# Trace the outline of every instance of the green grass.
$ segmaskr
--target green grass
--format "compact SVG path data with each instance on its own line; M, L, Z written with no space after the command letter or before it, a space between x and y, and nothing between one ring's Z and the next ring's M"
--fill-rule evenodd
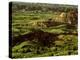
M71 51L71 55L77 55L78 54L77 47L77 36L74 36L74 34L71 38L70 35L66 35L68 36L64 35L64 41L62 42L63 41L56 42L58 41L55 42L57 46L52 45L54 46L50 48L46 47L41 47L36 44L32 43L28 41L22 42L22 43L18 45L13 47L12 50L13 54L12 52L12 57L15 58L21 58L26 57L24 58L37 57L41 57L54 56L64 56L69 55L68 52ZM70 39L69 38L73 40L71 42L66 39ZM69 43L70 43L74 44L70 46ZM69 47L71 47L71 50L69 50ZM37 47L40 47L38 50ZM73 37L74 37L74 38L73 39ZM66 44L65 45L65 43L66 43ZM24 46L25 46L25 47L24 48ZM38 52L37 53L37 51L38 51Z
M20 44L13 47L12 48L12 58L24 58L37 57L41 57L54 56L58 56L69 55L69 47L71 47L71 55L75 55L78 54L78 48L77 50L78 44L77 46L78 42L78 39L76 35L63 35L60 40L55 42L56 45L52 45L52 47L48 48L50 47L43 47L38 44L39 43L34 44L36 43L32 43L28 41L23 42ZM53 18L57 16L52 13L47 13L49 12L45 13L33 13L27 12L23 13L19 12L15 14L13 14L12 19L13 23L12 21L12 30L16 37L17 34L17 37L20 33L21 35L28 34L30 31L31 33L31 28L36 28L36 29L39 27L35 27L34 25L34 27L30 24L29 24L30 22L41 21L46 21L50 18L54 19ZM66 31L63 31L68 29L64 26L66 25L64 24L56 26L55 26L44 28L40 28L42 31L52 33L63 33ZM76 31L76 29L69 29L72 31ZM67 41L71 39L73 41ZM72 45L68 44L70 43L74 44ZM29 25L27 25L28 23Z

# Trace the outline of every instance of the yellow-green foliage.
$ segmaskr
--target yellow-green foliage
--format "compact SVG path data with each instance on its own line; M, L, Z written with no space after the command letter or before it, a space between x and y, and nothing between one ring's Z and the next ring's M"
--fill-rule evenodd
M24 40L24 39L20 41L24 41L12 47L12 58L23 58L36 57L40 57L51 56L55 56L70 55L77 55L78 53L78 45L77 30L77 24L69 25L68 27L68 25L65 21L65 16L62 16L60 18L60 14L63 12L54 11L56 10L52 11L50 11L52 10L48 11L45 9L42 10L37 12L35 11L23 11L25 12L20 11L12 12L12 32L13 36L12 34L13 37L22 36L26 34L28 34L35 31L35 32L39 33L41 33L36 31L40 30L44 32L47 32L51 34L59 34L56 39L57 40L53 39L51 39L56 41L54 41L52 42L51 40L51 45L50 43L49 45L51 46L41 46L41 44L38 40L38 43L37 40L36 42L37 38L31 39L34 41L31 41L27 39ZM43 36L43 32L41 36L44 39L42 40L46 39L45 41L46 43L47 38L50 38L51 36L52 35L48 35L46 36L45 34L46 37ZM36 36L38 35L35 36L39 37L41 35ZM34 35L33 33L32 38ZM35 8L37 8L36 5ZM44 7L46 6L45 4ZM33 7L32 9L34 10ZM64 33L66 34L61 34ZM63 14L65 15L65 13ZM54 37L53 35L52 37ZM67 34L68 33L70 34ZM19 40L18 41L19 43Z

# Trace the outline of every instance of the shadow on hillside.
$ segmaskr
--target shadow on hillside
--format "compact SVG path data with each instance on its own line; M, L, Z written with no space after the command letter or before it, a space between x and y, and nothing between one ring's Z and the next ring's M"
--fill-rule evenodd
M57 39L58 41L58 36L61 35L77 35L77 33L69 33L71 32L67 33L61 33L59 34L55 33L51 33L45 32L41 30L34 30L34 31L24 35L20 35L17 37L13 37L12 43L12 47L13 46L20 44L21 42L28 41L32 41L39 42L41 46L49 46L50 48L50 44L54 44L53 41L54 43Z

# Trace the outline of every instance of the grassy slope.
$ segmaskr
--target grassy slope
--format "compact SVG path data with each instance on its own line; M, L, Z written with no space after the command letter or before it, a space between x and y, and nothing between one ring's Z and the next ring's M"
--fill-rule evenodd
M71 55L77 54L77 36L73 35L72 36L70 35L65 35L62 37L60 38L63 38L63 42L61 39L61 41L57 41L55 42L56 46L52 45L54 46L50 48L46 47L41 47L37 45L38 44L33 44L27 41L23 42L22 43L18 45L13 47L12 50L12 57L15 58L29 57L33 57L46 56L56 56L65 55L69 55L69 50L70 52L71 50L71 54L70 55L73 54ZM45 21L50 18L54 18L56 16L51 13L43 14L33 13L29 14L31 13L28 14L27 12L23 13L19 13L21 12L14 14L13 15L13 21L12 19L13 23L12 22L13 27L12 25L13 33L17 34L15 35L21 34L25 34L31 32L29 28L32 27L31 28L33 27L31 26L30 25L28 29L27 27L29 26L25 25L28 24L30 22L41 21ZM56 26L44 29L41 30L52 33L61 33L66 32L62 30L67 28L65 28L65 25L64 25L59 25L61 26ZM71 45L71 49L70 51L69 49L69 45L70 47L69 43L72 43L74 45ZM66 40L69 38L73 40L71 42ZM40 47L39 49L36 47ZM16 25L19 24L21 25ZM21 28L21 32L20 30Z

